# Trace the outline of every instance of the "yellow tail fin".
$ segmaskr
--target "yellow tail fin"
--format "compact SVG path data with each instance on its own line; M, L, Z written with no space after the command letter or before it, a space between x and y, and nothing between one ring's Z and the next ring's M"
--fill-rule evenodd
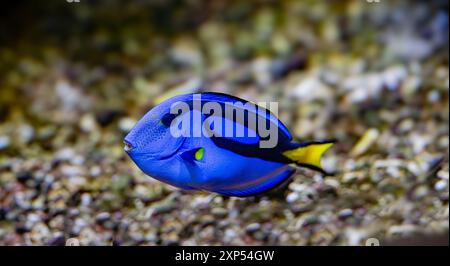
M300 165L310 166L315 169L323 171L321 165L320 161L323 154L333 145L335 141L327 141L325 142L317 142L311 143L301 147L291 150L284 151L283 154L286 157Z

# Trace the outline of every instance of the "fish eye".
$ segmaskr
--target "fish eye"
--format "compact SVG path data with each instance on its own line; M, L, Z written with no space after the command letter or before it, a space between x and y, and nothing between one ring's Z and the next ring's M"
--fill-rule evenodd
M166 114L161 118L160 123L164 125L166 127L170 127L170 126L172 122L177 116L176 114L168 113Z

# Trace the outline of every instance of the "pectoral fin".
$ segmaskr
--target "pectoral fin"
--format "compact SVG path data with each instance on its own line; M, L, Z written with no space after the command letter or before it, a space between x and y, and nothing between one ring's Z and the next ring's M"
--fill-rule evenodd
M189 162L200 161L202 160L205 154L205 149L202 147L198 147L200 148L196 148L183 152L181 155L181 156L184 160Z

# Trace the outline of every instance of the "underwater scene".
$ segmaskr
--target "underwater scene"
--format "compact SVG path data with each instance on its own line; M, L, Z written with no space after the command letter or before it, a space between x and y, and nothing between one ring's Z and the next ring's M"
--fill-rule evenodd
M197 245L244 246L310 246L420 245L448 245L449 213L449 34L448 1L354 0L331 1L259 0L252 1L150 0L123 1L113 0L51 0L46 2L28 1L3 3L0 27L0 246L22 245L141 246ZM266 149L256 146L264 138L205 138L185 137L182 141L169 135L169 125L177 118L168 114L170 104L176 99L188 100L182 95L200 95L205 102L273 102L278 107L274 115L256 115L269 124L276 122L277 145Z

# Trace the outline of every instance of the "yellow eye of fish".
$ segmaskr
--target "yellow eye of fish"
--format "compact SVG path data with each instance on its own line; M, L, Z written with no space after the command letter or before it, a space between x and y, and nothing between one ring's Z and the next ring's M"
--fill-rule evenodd
M203 158L204 154L204 148L202 148L198 149L195 153L195 159L197 160L201 160Z

